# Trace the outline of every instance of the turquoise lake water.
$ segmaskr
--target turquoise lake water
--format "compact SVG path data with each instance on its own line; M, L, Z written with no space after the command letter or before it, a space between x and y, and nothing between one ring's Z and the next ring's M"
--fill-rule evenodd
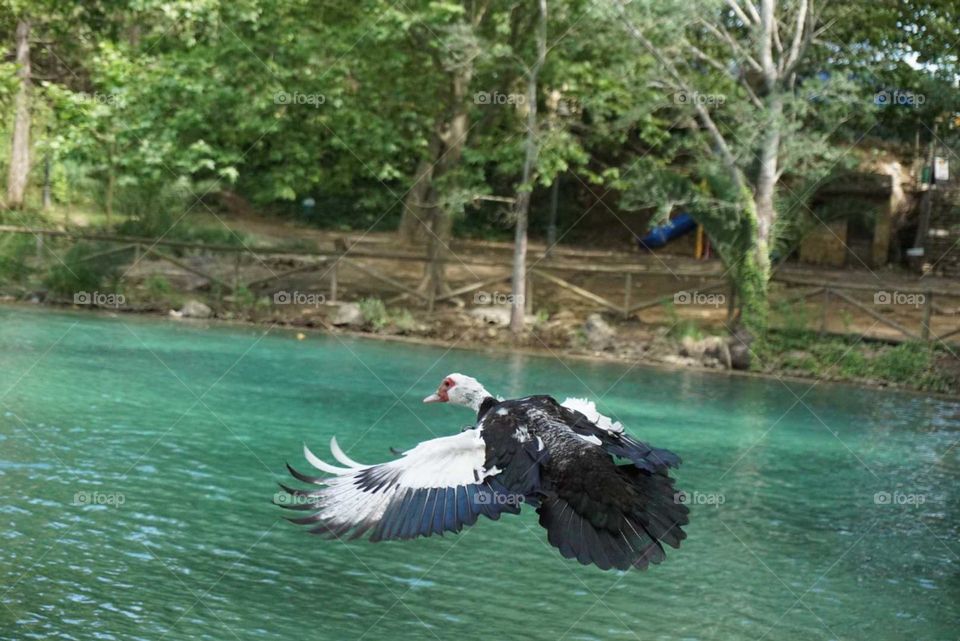
M960 404L934 398L821 384L747 379L515 355L490 354L315 335L303 341L280 329L212 328L127 316L114 318L0 307L0 639L224 640L459 639L819 640L840 639L955 641L960 635L960 483ZM390 543L324 541L287 522L270 502L287 460L302 468L301 443L326 457L333 434L352 457L366 463L390 459L388 449L455 432L471 418L463 409L423 405L419 402L452 370L472 374L504 396L538 393L591 396L633 433L684 457L677 481L693 502L687 541L661 565L643 573L602 572L564 559L548 545L532 510L497 522L482 520L459 535Z

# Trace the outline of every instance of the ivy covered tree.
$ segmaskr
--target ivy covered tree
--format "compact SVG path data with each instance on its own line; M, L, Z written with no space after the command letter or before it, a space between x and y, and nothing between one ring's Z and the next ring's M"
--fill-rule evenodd
M811 0L764 0L757 6L750 0L716 0L695 6L678 3L619 2L615 11L627 34L636 41L639 53L656 59L661 72L655 80L673 103L669 109L692 116L695 127L645 161L652 168L628 186L628 200L658 204L664 216L676 205L690 208L713 240L737 289L741 322L751 336L764 333L767 322L767 287L771 272L770 254L774 251L779 231L788 228L811 194L811 187L842 159L843 150L832 137L840 123L872 108L845 78L830 75L826 63L811 52L824 44L827 28L821 9Z

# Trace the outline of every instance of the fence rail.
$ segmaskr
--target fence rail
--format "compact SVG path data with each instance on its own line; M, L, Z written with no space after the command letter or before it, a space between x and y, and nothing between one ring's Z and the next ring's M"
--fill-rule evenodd
M329 293L327 300L337 302L341 269L349 268L398 292L388 303L404 298L416 299L432 310L435 304L510 280L510 261L472 256L441 256L434 259L454 265L501 268L504 273L467 284L443 293L425 293L359 260L375 260L425 263L432 260L423 254L390 250L367 250L346 246L340 240L332 250L239 246L16 226L0 225L0 234L27 234L36 237L38 257L43 253L46 238L68 238L73 240L114 243L119 246L84 256L83 261L131 252L135 263L147 256L164 261L207 280L227 292L259 288L291 276L323 270ZM907 287L887 283L870 284L797 277L775 273L772 280L786 286L806 289L785 299L788 304L803 303L820 296L820 332L826 332L830 306L837 304L846 304L896 332L899 338L909 340L942 341L960 335L960 316L935 302L935 296L960 299L960 291L939 287ZM664 265L604 264L599 257L590 257L590 264L539 256L528 268L527 309L532 311L534 280L554 286L583 300L628 318L643 311L674 300L675 295L688 288L633 301L635 276L670 276L683 279L711 279L695 288L699 295L726 288L730 293L727 310L728 321L734 313L733 289L716 267L672 269ZM916 330L873 309L851 295L857 291L914 296L921 307ZM163 249L235 255L234 274L231 282L176 257ZM240 263L243 256L250 256L265 265L264 258L291 257L305 262L268 275L242 281L240 277ZM561 277L556 272L575 275L617 276L623 279L621 298L617 301L570 281L571 276ZM934 315L958 316L958 326L936 335L930 330Z

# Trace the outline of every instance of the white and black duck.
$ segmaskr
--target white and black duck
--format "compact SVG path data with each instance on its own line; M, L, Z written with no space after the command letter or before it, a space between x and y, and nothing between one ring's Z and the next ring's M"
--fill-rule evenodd
M664 544L677 548L686 535L680 527L688 522L688 509L679 499L668 470L679 465L681 458L665 449L654 448L624 433L622 426L599 414L591 402L572 398L561 404L548 395L509 400L497 400L474 378L452 373L425 402L448 402L477 411L476 427L451 436L424 441L391 462L365 466L348 457L333 438L330 451L343 468L325 463L304 447L307 461L330 476L307 476L287 465L295 479L323 487L306 491L280 484L289 495L280 505L312 513L290 521L311 526L311 532L333 538L355 538L368 534L371 541L411 538L459 530L476 522L480 515L496 520L503 513L518 513L523 502L535 507L550 543L564 556L605 569L644 568L665 558Z

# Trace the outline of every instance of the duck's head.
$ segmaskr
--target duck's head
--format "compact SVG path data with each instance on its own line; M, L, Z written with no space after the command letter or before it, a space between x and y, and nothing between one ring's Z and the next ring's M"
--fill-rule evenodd
M423 399L423 403L448 403L468 407L477 411L484 399L491 396L483 386L474 378L458 373L453 373L445 377L435 393Z

